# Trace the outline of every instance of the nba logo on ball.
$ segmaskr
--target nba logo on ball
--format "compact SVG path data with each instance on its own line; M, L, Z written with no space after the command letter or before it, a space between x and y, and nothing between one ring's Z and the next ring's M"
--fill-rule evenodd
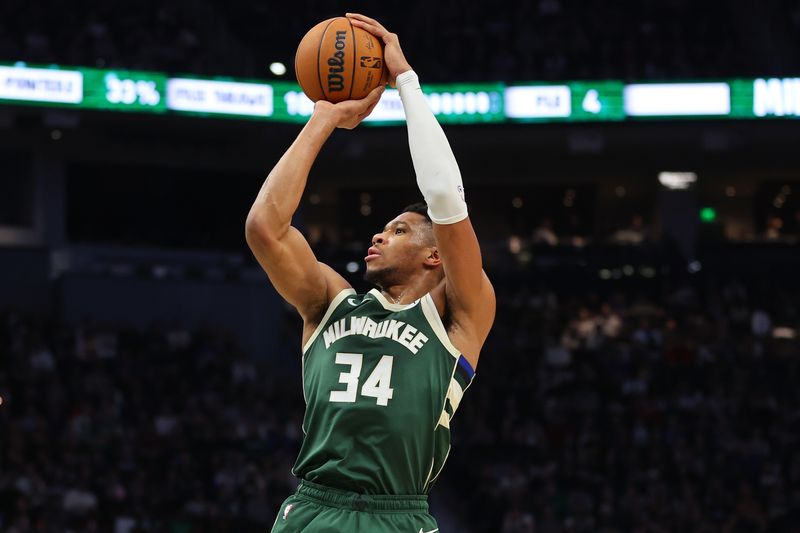
M382 69L382 59L377 57L361 56L360 61L360 66L365 68Z

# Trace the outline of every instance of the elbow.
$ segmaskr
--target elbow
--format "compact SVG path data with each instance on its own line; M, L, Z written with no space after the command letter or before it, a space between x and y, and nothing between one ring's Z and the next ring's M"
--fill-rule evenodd
M246 219L245 226L245 237L248 244L251 248L253 243L258 234L258 225L256 220L251 210Z
M248 245L251 250L259 243L261 239L260 234L261 233L256 220L252 215L252 211L248 216L246 220L245 227L245 239Z
M253 208L248 214L245 224L245 237L250 249L257 245L260 247L279 240L279 231L277 227L271 223L268 217Z
M245 224L245 230L247 235L255 234L259 230L259 226L261 225L260 217L255 208L254 205L249 212L246 219Z

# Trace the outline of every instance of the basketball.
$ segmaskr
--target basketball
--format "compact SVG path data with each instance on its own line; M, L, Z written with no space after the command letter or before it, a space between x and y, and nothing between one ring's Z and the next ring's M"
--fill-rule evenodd
M369 33L360 28L354 27L346 17L336 17L321 22L309 30L299 44L295 58L296 77L303 91L312 101L325 100L335 103L350 99L360 99L365 97L376 87L385 83L385 70L383 56L383 43Z

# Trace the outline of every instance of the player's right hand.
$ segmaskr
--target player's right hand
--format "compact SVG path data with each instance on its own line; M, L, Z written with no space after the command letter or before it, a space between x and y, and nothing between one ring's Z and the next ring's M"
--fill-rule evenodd
M389 75L389 83L391 87L395 87L397 76L407 71L412 69L405 57L402 51L397 34L390 32L376 20L357 13L346 13L346 16L350 21L352 25L363 29L384 42L384 59Z
M314 115L318 116L322 116L332 121L336 128L353 129L357 126L373 111L385 89L382 85L372 90L365 98L358 100L347 100L334 104L324 100L317 101L314 108Z

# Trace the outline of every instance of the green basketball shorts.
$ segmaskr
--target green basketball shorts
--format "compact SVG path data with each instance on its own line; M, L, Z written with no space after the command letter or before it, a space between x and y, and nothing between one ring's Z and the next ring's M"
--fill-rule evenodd
M302 480L297 492L285 500L280 509L271 533L438 533L438 527L434 518L428 512L427 496L421 495L398 496L382 495L363 495L353 492L334 489Z

